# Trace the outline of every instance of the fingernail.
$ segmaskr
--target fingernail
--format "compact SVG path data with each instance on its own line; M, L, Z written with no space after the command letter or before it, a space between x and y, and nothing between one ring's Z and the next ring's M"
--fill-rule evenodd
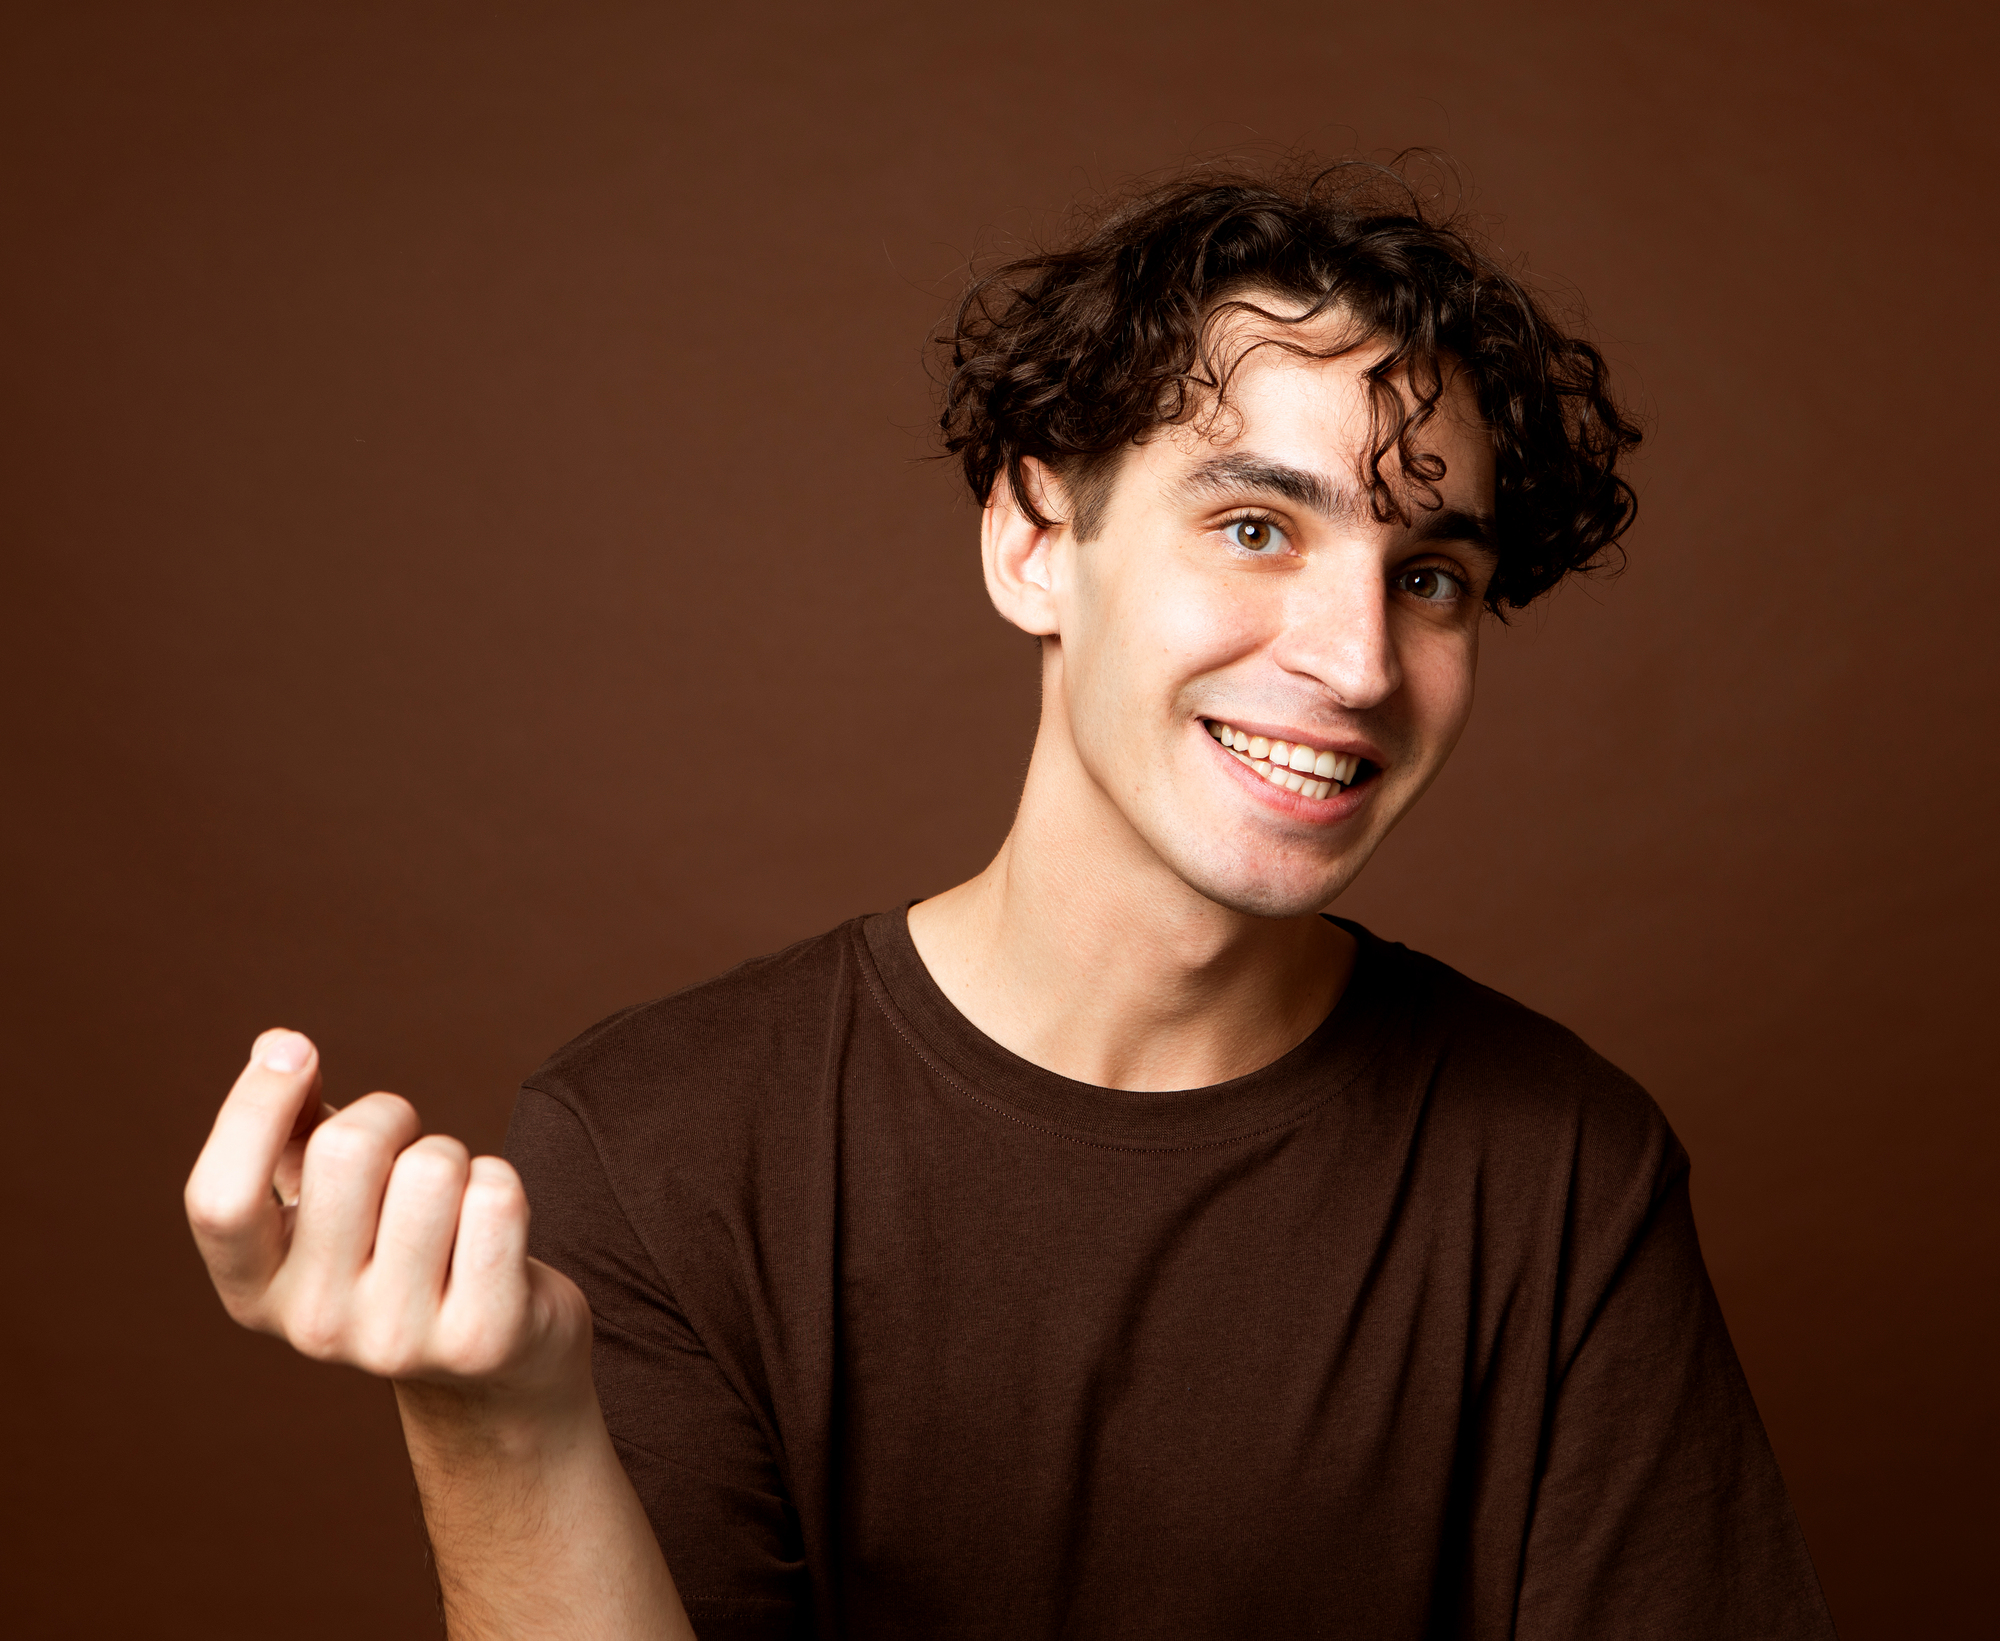
M311 1043L303 1035L287 1031L270 1033L260 1045L257 1054L258 1062L266 1069L279 1073L295 1073L307 1063L311 1053Z

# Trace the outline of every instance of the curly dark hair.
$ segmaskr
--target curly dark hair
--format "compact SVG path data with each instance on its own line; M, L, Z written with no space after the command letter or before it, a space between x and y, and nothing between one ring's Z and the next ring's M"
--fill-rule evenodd
M945 357L943 440L982 505L1003 474L1023 512L1048 527L1024 480L1023 459L1046 462L1062 482L1080 541L1100 530L1121 451L1153 427L1187 422L1223 403L1234 362L1217 351L1217 321L1237 311L1296 326L1328 314L1348 324L1332 351L1279 342L1294 353L1325 358L1367 343L1386 350L1366 372L1371 398L1371 447L1364 476L1377 519L1408 517L1381 465L1393 450L1407 491L1434 507L1444 464L1418 443L1454 365L1468 377L1495 444L1499 567L1486 595L1489 608L1523 607L1574 571L1619 564L1618 541L1635 518L1636 496L1615 465L1642 435L1611 395L1599 350L1559 327L1541 304L1481 246L1461 216L1431 214L1398 169L1358 161L1258 175L1202 170L1113 201L1072 247L1020 256L973 278L938 344ZM1275 296L1288 311L1280 315L1260 304Z

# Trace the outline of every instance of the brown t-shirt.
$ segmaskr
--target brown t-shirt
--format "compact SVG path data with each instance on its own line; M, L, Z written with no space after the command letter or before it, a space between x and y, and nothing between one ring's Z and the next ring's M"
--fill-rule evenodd
M610 1427L703 1641L740 1637L1163 1638L1820 1638L1833 1634L1812 1569L1703 1266L1689 1209L1686 1156L1647 1094L1559 1026L1419 955L1366 934L1344 998L1306 1042L1253 1075L1192 1092L1133 1094L1076 1083L1027 1063L981 1034L943 997L895 913L868 918L602 1023L558 1053L526 1084L507 1143L533 1203L533 1251L580 1282L596 1315L595 1371Z

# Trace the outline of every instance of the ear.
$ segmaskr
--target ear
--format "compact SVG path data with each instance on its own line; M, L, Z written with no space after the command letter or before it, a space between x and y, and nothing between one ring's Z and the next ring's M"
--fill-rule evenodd
M1059 631L1055 593L1055 547L1068 528L1061 520L1065 507L1053 474L1041 463L1031 458L1022 460L1023 478L1039 512L1060 522L1050 527L1039 526L1020 507L1003 471L994 485L982 520L982 555L986 584L992 602L1003 617L1032 636L1052 636Z

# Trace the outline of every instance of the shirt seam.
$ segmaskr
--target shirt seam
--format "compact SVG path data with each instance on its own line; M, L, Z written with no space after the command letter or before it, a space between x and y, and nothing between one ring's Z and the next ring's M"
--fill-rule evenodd
M714 1365L725 1386L756 1425L780 1471L781 1480L789 1481L774 1407L767 1416L756 1397L746 1394L731 1372L718 1361L706 1335L663 1272L646 1239L639 1232L617 1186L590 1124L568 1099L531 1081L522 1083L522 1091L535 1093L557 1105L575 1122L587 1141L607 1193L618 1210L628 1235L652 1271L658 1292L667 1299L708 1360ZM664 1462L676 1463L665 1455L653 1454Z
M535 1093L549 1100L567 1113L589 1143L598 1172L613 1203L618 1207L621 1219L633 1244L644 1256L660 1292L670 1300L678 1312L682 1309L679 1299L665 1276L645 1239L641 1236L605 1162L602 1150L590 1125L575 1106L556 1092L529 1081L522 1084L522 1091ZM683 1310L682 1315L692 1333L695 1329Z

